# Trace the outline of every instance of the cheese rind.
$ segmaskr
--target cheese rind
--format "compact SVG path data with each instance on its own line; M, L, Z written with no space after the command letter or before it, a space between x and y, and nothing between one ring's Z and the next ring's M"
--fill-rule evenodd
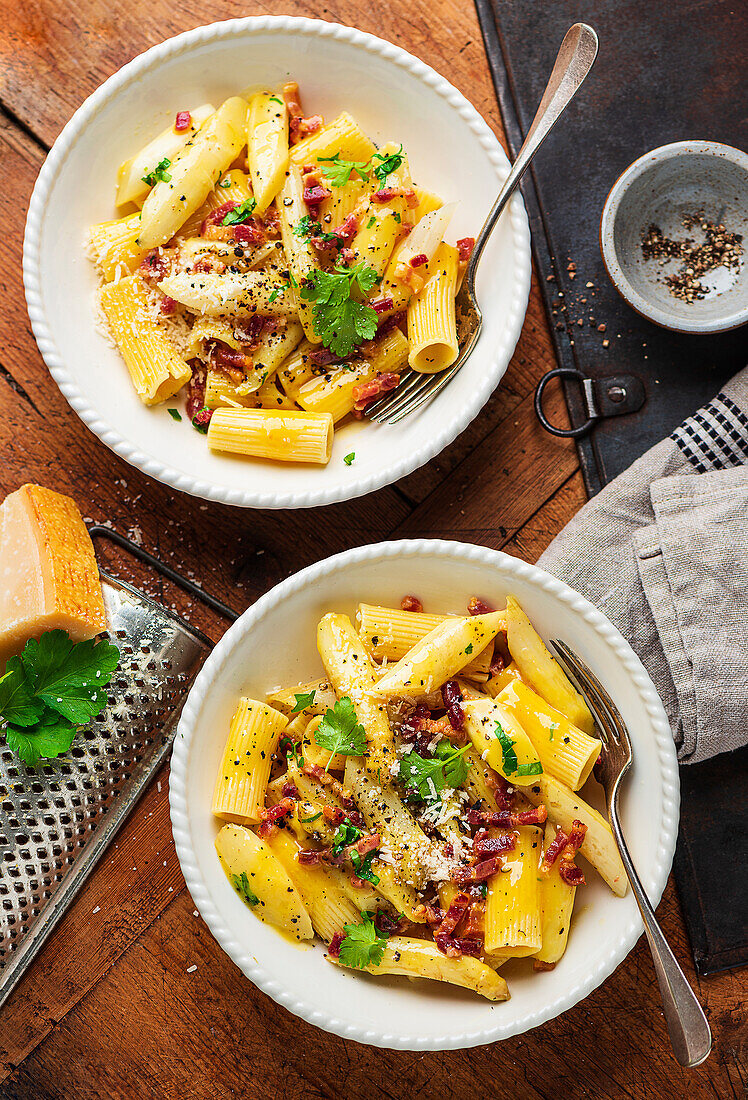
M30 638L38 638L48 630L63 629L75 641L91 638L107 628L100 580L92 543L75 502L68 497L37 485L27 484L8 496L0 507L0 672L4 669L8 657L19 652Z

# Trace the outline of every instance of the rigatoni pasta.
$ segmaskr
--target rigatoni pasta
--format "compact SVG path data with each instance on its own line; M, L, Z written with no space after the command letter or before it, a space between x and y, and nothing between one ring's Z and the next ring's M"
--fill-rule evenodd
M227 419L224 410L329 414L337 432L353 418L363 418L377 397L394 390L409 369L436 371L452 360L458 253L444 238L454 207L413 180L407 152L397 140L377 147L346 110L330 121L303 113L297 84L289 80L279 92L268 86L252 94L176 112L174 121L119 167L116 198L120 216L91 227L87 251L102 276L101 315L128 366L140 397L151 405L184 391L187 418L176 407L168 411L206 435L214 451L286 462L328 462L331 448L312 459L303 447L257 447L256 418ZM119 298L134 297L134 285L147 297L148 309L128 317L128 330L120 321ZM460 263L473 242L467 238L458 243ZM483 679L488 652L471 673ZM141 281L122 291L113 288L130 277ZM339 457L350 466L356 456L342 448ZM252 431L228 431L245 422Z
M567 715L553 710L524 683L515 667L495 699L484 691L499 682L499 667L507 660L504 636L507 614L473 597L467 614L428 614L416 597L406 596L399 609L364 601L359 605L358 630L348 614L330 611L317 622L317 645L324 676L268 691L266 705L243 699L235 716L218 777L214 810L225 823L216 843L227 873L239 893L245 884L256 897L247 903L260 917L301 938L311 928L326 945L330 962L374 975L390 974L452 983L495 1001L510 994L497 969L512 958L541 971L553 968L564 956L576 891L586 883L576 854L586 857L616 893L623 894L625 877L609 827L602 817L553 773L571 769L571 750L555 756L537 744L536 722L556 715L564 732L574 728ZM466 649L481 642L491 657L483 684L457 678L455 668L475 659ZM288 903L270 899L268 883L290 883ZM246 751L258 778L250 785L241 762ZM249 746L247 731L252 722L262 731ZM576 729L576 745L595 740ZM257 751L277 739L270 758ZM511 690L523 703L508 705Z

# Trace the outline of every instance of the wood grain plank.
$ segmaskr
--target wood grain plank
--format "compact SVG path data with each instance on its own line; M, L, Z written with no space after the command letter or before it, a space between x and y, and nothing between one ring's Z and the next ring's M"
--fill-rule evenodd
M93 1100L154 1100L287 1097L409 1097L438 1092L445 1097L485 1096L489 1092L499 1100L544 1100L556 1096L602 1100L687 1095L699 1100L730 1095L730 1075L737 1070L732 1050L719 1046L715 1058L695 1071L683 1071L668 1054L664 1024L657 1006L656 982L646 943L640 941L625 964L581 1005L529 1035L474 1050L430 1054L384 1051L347 1043L297 1020L250 985L218 948L203 922L192 916L192 904L185 892L169 905L112 968L106 981L98 984L6 1082L6 1095L14 1100L59 1100L73 1096ZM671 884L658 914L679 958L687 965L687 949ZM713 1011L729 1011L732 1006L721 998ZM137 1005L137 1027L133 1027L133 1006Z

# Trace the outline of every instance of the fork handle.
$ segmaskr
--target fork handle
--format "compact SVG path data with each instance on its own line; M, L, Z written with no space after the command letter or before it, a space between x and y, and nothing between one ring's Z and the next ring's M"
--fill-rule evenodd
M641 915L652 956L662 999L665 1018L674 1054L680 1065L689 1068L699 1065L706 1059L711 1049L712 1035L705 1015L679 964L675 958L661 930L630 856L620 825L618 813L618 785L616 785L609 806L609 819L631 887Z
M585 23L575 23L566 33L540 104L524 142L497 199L476 240L466 275L469 284L472 288L477 264L484 247L497 221L538 149L583 82L596 58L598 47L598 39L594 30Z

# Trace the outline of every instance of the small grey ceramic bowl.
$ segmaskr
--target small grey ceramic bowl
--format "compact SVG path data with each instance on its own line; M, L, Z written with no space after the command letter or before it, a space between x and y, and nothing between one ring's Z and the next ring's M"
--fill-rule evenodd
M738 327L748 321L748 155L739 150L716 142L682 141L657 148L636 160L615 183L604 205L600 228L602 254L609 275L620 294L636 311L663 327L686 333L715 333ZM683 217L702 211L709 221L721 222L729 232L743 235L744 254L740 258L738 271L721 266L702 276L700 282L709 290L706 296L688 303L672 295L663 278L680 270L683 261L669 260L663 265L656 259L644 259L641 240L651 225L658 225L665 236L679 241L690 235L698 242L704 237L698 225L689 231L684 228Z

